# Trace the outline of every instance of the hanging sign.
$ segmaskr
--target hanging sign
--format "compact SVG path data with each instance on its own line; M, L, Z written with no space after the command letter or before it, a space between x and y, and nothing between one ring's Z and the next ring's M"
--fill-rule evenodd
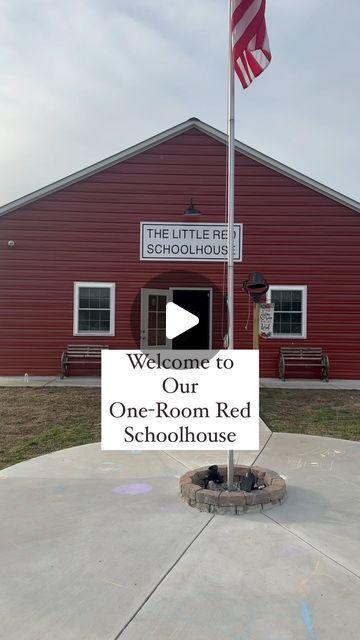
M260 305L259 331L259 335L266 338L271 336L273 332L274 314L274 309L275 305L271 303L264 303Z
M227 224L208 223L204 224L170 223L149 223L141 222L140 227L140 259L156 261L184 261L188 262L207 261L227 261L228 249L228 229ZM242 262L242 224L234 224L234 261Z

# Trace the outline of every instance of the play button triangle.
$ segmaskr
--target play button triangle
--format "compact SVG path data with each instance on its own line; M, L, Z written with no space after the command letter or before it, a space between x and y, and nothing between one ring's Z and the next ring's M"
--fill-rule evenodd
M195 326L199 323L199 318L185 309L170 301L166 306L166 336L169 340L175 338Z

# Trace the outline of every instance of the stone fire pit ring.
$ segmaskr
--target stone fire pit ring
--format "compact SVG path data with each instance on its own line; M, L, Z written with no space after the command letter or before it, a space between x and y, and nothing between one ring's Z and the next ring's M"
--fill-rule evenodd
M208 467L202 467L187 472L179 479L181 499L187 504L204 512L235 515L241 515L245 513L266 510L279 505L285 501L287 495L285 480L275 471L256 466L235 465L234 470L234 483L239 482L241 477L245 475L250 467L257 480L259 474L263 474L265 488L249 492L205 489L204 479L208 474ZM218 471L225 483L227 476L227 465L218 465Z

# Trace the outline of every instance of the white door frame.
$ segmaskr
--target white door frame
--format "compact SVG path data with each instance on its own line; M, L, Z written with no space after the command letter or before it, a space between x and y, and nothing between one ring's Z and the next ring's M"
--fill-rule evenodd
M141 288L141 298L140 321L140 349L159 349L161 348L172 349L172 340L166 339L166 345L158 346L148 346L148 303L149 295L159 295L166 296L168 302L172 301L172 291L169 289Z
M211 351L212 347L212 329L213 321L212 323L213 313L213 289L210 287L184 287L179 286L175 287L170 287L169 290L171 293L171 300L168 301L173 301L173 291L178 290L204 291L209 291L210 295L209 296L209 345L208 347Z

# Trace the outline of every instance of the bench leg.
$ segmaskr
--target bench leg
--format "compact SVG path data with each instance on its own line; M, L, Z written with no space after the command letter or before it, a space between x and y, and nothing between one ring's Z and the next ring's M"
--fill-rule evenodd
M280 356L279 359L279 376L284 382L285 380L285 362L283 356Z
M330 368L329 359L328 357L325 353L322 357L322 364L321 375L323 380L327 382L329 382L329 366Z
M60 378L63 379L63 378L68 376L69 369L68 368L67 353L66 351L62 353L61 360L61 374Z

